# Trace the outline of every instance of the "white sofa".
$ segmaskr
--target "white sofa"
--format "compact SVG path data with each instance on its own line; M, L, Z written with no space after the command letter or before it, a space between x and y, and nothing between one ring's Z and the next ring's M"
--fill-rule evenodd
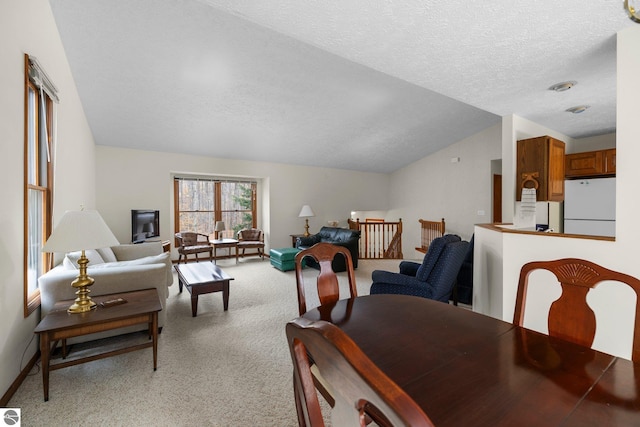
M152 288L156 288L163 308L159 313L158 322L160 327L164 326L166 319L166 302L169 292L168 288L173 282L172 265L169 252L163 252L162 242L149 242L149 243L121 245L103 249L84 251L89 260L87 272L90 277L94 278L95 282L90 288L90 296L94 296ZM76 298L75 289L70 284L78 276L77 258L81 256L79 252L65 255L55 267L37 280L41 294L41 319L49 313L56 302ZM69 343L87 341L144 329L144 324L80 337L68 340Z

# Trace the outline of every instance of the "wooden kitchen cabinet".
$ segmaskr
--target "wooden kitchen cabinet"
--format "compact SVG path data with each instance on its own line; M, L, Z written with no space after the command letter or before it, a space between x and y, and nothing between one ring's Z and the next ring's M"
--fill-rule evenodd
M610 176L611 175L615 176L616 170L616 148L612 149L604 150L605 173Z
M516 200L521 201L522 188L536 188L537 201L564 201L565 160L565 143L549 136L542 136L534 138L519 140L517 146Z
M602 177L600 176L615 176L616 170L616 149L609 149L586 152L569 154L565 156L565 170L567 178Z

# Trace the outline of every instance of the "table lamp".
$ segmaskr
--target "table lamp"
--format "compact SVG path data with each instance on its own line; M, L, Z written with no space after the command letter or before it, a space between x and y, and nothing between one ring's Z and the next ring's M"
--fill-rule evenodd
M308 217L314 217L315 215L310 206L308 205L304 205L301 210L299 214L299 217L304 217L305 219L305 231L304 236L306 237L310 235L309 230Z
M216 221L215 225L216 239L220 239L219 234L220 236L220 232L224 231L226 228L224 221Z
M93 210L82 210L78 211L67 211L53 231L41 251L46 252L66 253L81 250L81 256L78 260L79 273L77 278L70 285L77 289L75 302L68 309L68 313L82 313L90 311L96 307L96 303L91 300L88 287L94 283L94 279L87 275L87 265L89 261L85 254L85 249L99 249L119 245L118 241L97 211Z

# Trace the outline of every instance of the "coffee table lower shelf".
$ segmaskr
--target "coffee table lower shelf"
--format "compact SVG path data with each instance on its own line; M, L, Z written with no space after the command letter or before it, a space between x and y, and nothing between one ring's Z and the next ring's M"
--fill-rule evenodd
M40 335L40 346L42 365L44 400L49 401L49 375L50 371L64 368L151 347L153 351L153 367L155 372L157 364L158 313L162 308L156 288L144 290L93 297L98 306L95 310L86 313L76 314L70 314L65 310L74 302L72 300L57 302L53 310L44 317L34 332ZM63 348L63 356L66 356L66 339L130 326L138 324L148 324L151 342L134 345L51 365L51 355L58 341L62 340ZM126 303L106 308L99 305L100 302L111 300L123 297Z

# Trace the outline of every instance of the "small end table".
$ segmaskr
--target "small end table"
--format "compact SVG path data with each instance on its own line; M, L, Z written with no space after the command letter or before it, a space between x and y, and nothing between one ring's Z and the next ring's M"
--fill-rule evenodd
M290 236L292 239L292 247L296 248L296 241L298 237L305 237L305 235L303 234L290 234Z
M213 247L213 261L215 265L217 259L216 250L219 248L228 248L229 252L228 257L231 258L231 248L235 248L236 265L238 262L238 245L239 241L235 239L212 239L210 238L209 242Z
M98 304L96 309L85 313L77 314L67 314L67 308L72 304L73 300L62 301L55 304L53 310L47 314L33 331L40 335L40 349L41 353L44 396L46 402L49 398L49 371L71 366L150 347L153 347L153 367L155 372L157 364L158 312L163 309L156 288L144 290L99 296L91 298ZM64 354L66 355L66 340L70 338L129 326L137 324L148 324L152 341L141 344L135 345L51 365L50 356L58 341L62 340ZM102 302L117 300L120 298L124 299L126 303L105 307L101 307Z

